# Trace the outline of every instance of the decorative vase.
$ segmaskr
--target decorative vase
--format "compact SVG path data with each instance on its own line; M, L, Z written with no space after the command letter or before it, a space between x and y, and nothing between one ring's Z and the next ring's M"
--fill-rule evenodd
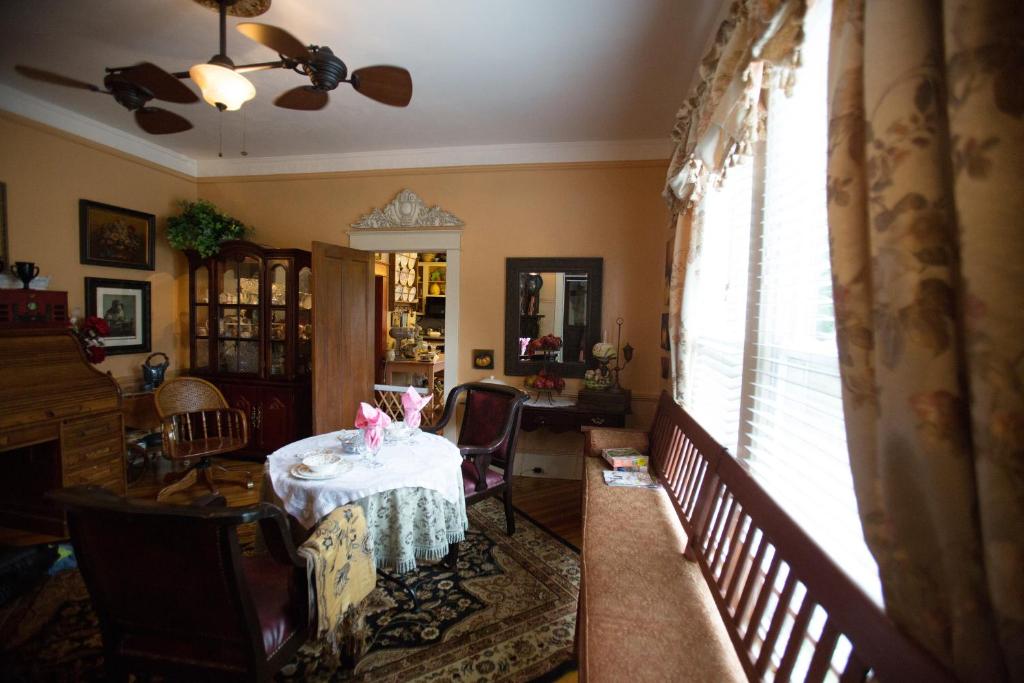
M30 284L32 280L39 275L40 269L34 262L20 262L16 262L11 270L16 277L22 281L24 290L30 289Z

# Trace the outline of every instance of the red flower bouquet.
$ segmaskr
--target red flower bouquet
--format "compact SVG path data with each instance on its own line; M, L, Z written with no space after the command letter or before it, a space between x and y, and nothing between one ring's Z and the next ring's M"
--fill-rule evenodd
M103 346L102 338L110 334L110 327L106 320L97 316L88 316L84 320L80 320L76 323L72 321L71 329L78 339L89 362L96 365L106 359L106 352Z

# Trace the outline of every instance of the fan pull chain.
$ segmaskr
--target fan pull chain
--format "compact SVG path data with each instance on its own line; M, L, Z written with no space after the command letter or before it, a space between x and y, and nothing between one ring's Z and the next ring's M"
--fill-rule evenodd
M218 157L221 158L223 157L223 110L218 108Z
M242 143L241 156L245 157L249 154L246 149L246 130L247 120L245 110L243 107L242 114Z

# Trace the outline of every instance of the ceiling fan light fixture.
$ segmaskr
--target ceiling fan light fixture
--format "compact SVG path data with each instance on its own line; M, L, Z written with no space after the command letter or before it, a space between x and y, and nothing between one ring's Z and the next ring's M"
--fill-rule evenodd
M205 63L192 66L188 72L190 77L200 89L204 100L211 105L223 110L236 111L246 102L254 98L256 91L251 82L242 75L227 67L216 64Z

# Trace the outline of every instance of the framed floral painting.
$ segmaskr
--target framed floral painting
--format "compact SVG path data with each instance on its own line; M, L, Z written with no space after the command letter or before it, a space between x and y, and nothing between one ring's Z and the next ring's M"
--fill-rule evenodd
M82 199L80 203L80 262L84 264L150 270L155 270L155 215Z
M103 318L109 327L109 335L103 338L103 345L107 355L150 352L151 317L150 283L146 281L120 280L86 277L85 282L87 315Z

